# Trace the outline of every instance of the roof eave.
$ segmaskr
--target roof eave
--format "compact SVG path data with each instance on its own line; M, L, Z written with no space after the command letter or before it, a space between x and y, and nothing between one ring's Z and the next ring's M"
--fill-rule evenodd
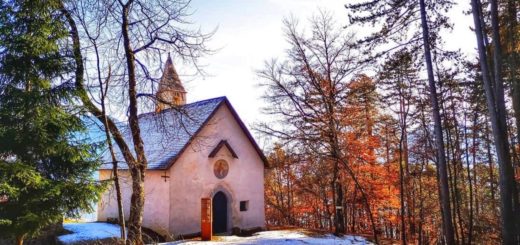
M267 159L258 145L245 125L238 115L237 113L227 98L228 97L224 97L224 99L220 102L197 130L179 152L175 156L168 160L168 164L164 167L159 169L164 170L168 170L178 159L192 142L193 140L199 133L207 124L210 120L216 113L220 107L224 104L228 107L231 113L241 129L243 131L255 150L262 161L264 165L264 168L269 168L268 160Z
M228 100L226 97L224 101L230 110L235 119L253 146L258 155L261 159L264 165L264 169L269 167L268 161L262 150L260 148L251 134L243 122L238 115L234 108Z

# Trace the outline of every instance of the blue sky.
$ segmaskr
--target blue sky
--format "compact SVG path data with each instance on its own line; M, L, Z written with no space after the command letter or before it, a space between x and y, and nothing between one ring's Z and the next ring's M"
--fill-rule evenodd
M264 92L258 85L260 81L255 72L263 67L264 61L274 58L284 58L284 50L288 47L282 29L282 21L284 17L294 16L300 20L301 27L305 28L308 18L319 9L331 12L335 17L339 26L347 25L347 13L343 5L352 0L323 0L319 1L313 0L220 0L216 1L200 0L193 0L191 5L194 12L190 19L196 25L207 31L219 28L210 43L210 47L217 49L216 53L201 60L209 76L182 76L190 73L180 64L175 64L188 93L187 98L189 102L220 96L227 96L247 126L266 118L260 112L261 107L265 105L260 97ZM464 15L461 11L469 9L470 0L463 1L451 11L450 15L455 25L454 32L446 34L445 42L450 49L461 49L467 55L473 55L476 44L475 35L468 29L472 22L471 16Z
M227 96L243 120L248 125L261 120L260 109L264 104L260 97L264 92L258 86L260 80L256 75L255 71L263 67L264 61L277 57L282 57L287 46L282 29L282 19L292 14L298 18L302 18L302 24L306 23L303 18L308 18L318 6L328 10L342 8L343 3L339 1L308 1L304 0L296 1L288 0L284 1L278 0L234 0L214 1L194 0L191 5L196 12L191 19L204 30L211 30L219 28L209 46L219 50L214 54L201 61L206 65L205 69L210 75L205 77L189 77L182 79L188 92L188 101L195 101L218 96ZM182 66L177 69L182 74Z

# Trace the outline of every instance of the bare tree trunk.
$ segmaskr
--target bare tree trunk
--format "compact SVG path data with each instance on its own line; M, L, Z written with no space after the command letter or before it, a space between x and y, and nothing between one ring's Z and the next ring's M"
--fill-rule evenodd
M24 239L26 235L27 234L24 234L16 236L16 244L19 245L23 245Z
M408 131L407 133L408 124L406 121L404 127L403 154L403 158L405 170L405 188L408 190L406 196L408 225L409 229L408 236L409 239L414 239L416 232L416 223L415 212L416 202L415 198L416 192L414 182L412 179L412 176L410 172L409 153L408 140Z
M419 173L419 199L420 197L419 206L419 219L422 220L424 219L424 198L422 198L423 194L423 190L422 185L423 185L422 180L422 174L425 167L425 162L424 158L421 162L421 170ZM423 233L423 222L419 222L418 233L419 234L418 239L418 245L425 244Z
M73 45L73 54L76 67L75 76L75 85L79 92L79 96L83 104L89 112L93 114L96 118L108 128L116 143L122 153L123 157L129 166L136 166L135 159L132 154L122 135L113 121L104 115L104 113L95 106L90 100L88 96L83 83L84 81L84 68L79 35L76 24L69 11L64 6L62 2L60 2L61 11L64 15L69 25L71 37ZM131 204L131 212L135 209L133 201Z
M120 181L118 173L118 162L115 156L112 141L109 130L108 126L107 117L105 113L104 97L101 101L103 114L105 118L105 122L104 126L106 138L111 157L112 161L114 178L113 176L116 194L116 198L118 210L118 216L120 228L121 238L125 244L126 242L126 227L125 222L123 205L121 188L120 185ZM108 88L108 83L107 86Z
M476 126L478 122L478 114L477 110L474 111L473 120L473 125L472 145L473 149L472 153L473 173L473 184L475 187L476 193L475 191L474 198L474 202L475 216L478 217L479 215L479 200L478 196L477 169L476 161L477 145L476 141L477 135L477 126Z
M399 145L399 172L400 194L400 209L401 215L400 213L401 233L401 244L405 245L406 243L407 245L406 239L406 235L405 214L405 202L404 191L405 193L404 185L404 181L403 160L403 134L405 133L402 133Z
M105 80L105 86L103 86L103 82L101 78L101 72L99 52L96 40L89 35L89 39L90 39L93 45L95 53L96 59L96 66L98 78L100 94L100 98L101 112L104 119L103 122L105 135L106 139L112 162L114 178L113 176L116 194L116 199L118 210L118 219L120 227L120 236L124 243L126 243L126 230L124 214L122 197L120 185L120 181L118 173L118 162L115 156L112 141L108 124L108 118L106 114L105 100L107 93L111 76L111 70L109 65L107 78Z
M464 115L464 127L465 147L466 169L467 173L469 188L469 201L468 234L468 244L472 244L473 226L473 217L474 213L473 208L473 186L471 174L469 155L469 145L467 129L467 116L465 112ZM473 167L475 167L475 156L473 153ZM474 139L475 141L475 137L473 137L473 145L475 144ZM474 122L476 122L476 118L475 116ZM475 148L473 151L476 152Z
M483 41L483 32L478 9L480 8L476 0L472 0L472 9L478 48L482 75L484 83L484 88L486 95L486 99L491 122L497 155L500 175L499 182L501 197L501 217L502 239L503 244L516 244L515 217L516 217L514 209L517 205L518 199L509 149L509 142L507 136L507 126L505 120L505 106L503 85L501 75L501 58L500 39L498 27L498 13L496 0L491 0L491 8L494 46L495 82L494 89L491 84L491 73L487 64L487 56Z
M428 71L428 79L434 124L435 138L437 154L437 164L439 175L441 201L443 213L443 232L446 239L446 243L449 245L455 244L453 226L451 218L451 212L449 203L450 197L448 182L448 175L447 171L441 121L436 89L434 78L430 47L430 43L429 32L427 23L425 3L424 0L420 0L421 23L422 25L423 40L426 66Z
M450 162L449 156L451 151L451 164L451 168L453 172L450 177L451 182L453 209L454 210L453 217L454 228L456 241L465 241L464 229L461 211L461 196L459 184L459 175L463 175L462 171L463 169L462 160L460 157L461 153L460 152L460 142L458 128L459 128L455 114L454 110L452 110L452 128L448 125L445 126L446 137L447 141L447 155L448 157L447 162ZM446 111L445 115L446 114L448 113L448 109L443 107L443 111ZM448 121L449 119L447 115L445 120ZM441 101L441 105L445 104ZM455 132L450 131L453 129ZM455 138L453 143L453 137Z
M401 216L400 214L401 232L401 244L406 245L407 243L406 235L405 210L405 183L404 170L403 163L405 163L408 169L408 165L407 158L405 161L404 158L409 156L407 156L408 149L407 148L407 144L405 145L407 135L406 134L407 127L406 120L407 118L404 99L402 98L402 94L400 91L399 116L399 122L401 133L399 141L399 172L400 194L400 208ZM406 155L404 156L403 151L406 151Z
M104 129L107 142L112 161L114 178L113 176L116 193L116 198L118 210L118 216L120 228L121 238L125 244L126 242L126 227L125 222L123 205L121 188L120 185L120 181L118 171L118 162L115 156L112 141L109 130L108 124L108 120L106 115L105 102L106 89L108 88L108 78L107 81L106 86L104 94L101 99L102 112L104 117ZM100 89L102 89L102 85L100 82ZM97 50L96 51L96 55L98 55ZM98 69L99 72L99 66Z
M134 53L130 44L129 29L129 12L133 2L133 0L129 0L127 3L122 5L122 22L121 26L128 73L128 85L129 107L129 112L128 121L131 132L135 150L137 161L135 165L129 165L130 171L132 178L132 192L131 201L132 205L130 210L129 225L129 232L128 237L131 242L138 245L143 244L142 235L142 224L144 209L144 181L147 162L144 152L144 145L140 133L140 129L138 119L137 90L136 89L137 84L135 66L135 58Z
M343 195L343 191L339 182L337 178L334 183L335 193L336 196L335 201L335 207L334 207L336 212L335 219L335 225L336 229L334 234L339 235L345 234L345 229L343 203L344 196Z
M497 211L496 204L496 200L495 195L496 191L496 187L494 184L495 177L494 176L494 161L493 156L491 150L491 144L492 142L490 138L489 138L491 133L487 124L486 126L486 135L487 155L489 163L488 174L489 174L490 184L490 191L492 203L493 214L496 215L496 209Z
M451 206L453 210L455 210L452 217L452 221L454 225L454 237L455 241L459 241L459 231L457 228L457 216L458 212L456 212L458 206L456 198L457 198L457 190L456 185L457 167L454 159L451 158L454 156L454 151L452 146L450 130L445 122L445 128L447 142L446 143L446 155L447 169L449 174L448 179L449 187L451 191L450 200L452 204ZM444 104L441 102L441 106ZM444 112L446 110L443 108Z
M120 180L118 174L118 166L117 161L115 158L113 147L111 143L110 142L110 147L109 145L111 155L113 160L113 165L114 181L116 193L116 197L118 209L118 214L120 229L121 234L121 238L125 244L126 242L126 228L123 205L122 198L122 194L120 184ZM105 128L106 132L108 135L108 130ZM110 137L106 139L110 140Z
M333 196L334 205L333 207L335 211L334 216L334 235L341 235L345 233L344 213L342 205L344 197L343 196L343 192L340 185L339 181L339 164L337 160L335 160L333 172L333 176L331 184Z
M357 188L361 193L364 205L368 215L371 225L372 231L374 235L374 239L376 244L379 244L379 241L377 229L375 225L375 223L371 209L368 200L368 198L357 178L352 170L344 160L341 160L341 162L353 180Z
M141 171L132 171L133 170L131 166L137 166L136 160L132 154L122 135L115 124L111 119L104 117L102 111L97 108L90 100L83 84L84 80L84 68L79 35L76 24L69 11L64 7L63 3L60 3L61 12L63 13L71 29L70 32L73 44L73 54L76 67L75 78L75 84L79 92L79 97L86 108L103 124L107 123L107 125L116 143L120 149L124 158L131 170L132 178L133 180L140 181L144 180L144 175L140 174ZM129 239L133 239L137 236L139 240L132 240L136 244L142 244L142 239L140 235L140 227L142 219L143 206L144 202L144 187L140 184L133 183L133 190L130 214L131 212L129 231L134 231L131 237L129 233ZM134 195L140 196L142 198L134 198ZM134 235L136 234L135 230L138 230L138 236ZM141 203L137 201L141 199ZM140 222L135 222L136 220Z
M509 75L511 82L511 95L514 114L516 125L516 144L520 144L520 80L517 73L517 69L520 69L519 64L518 55L515 51L515 47L518 43L517 39L519 34L516 34L517 28L518 28L517 13L518 10L516 5L515 0L508 0L507 5L507 35L507 42L509 46L510 57L509 58ZM518 161L517 164L520 164Z
M501 122L500 126L506 144L504 146L509 156L510 145L507 134L507 110L505 104L503 79L502 78L502 52L499 21L498 5L497 0L491 0L491 16L493 35L493 40L495 40L494 61L495 68L494 73L496 85L495 90L498 116ZM511 156L504 162L505 166L504 170L501 170L501 177L503 177L511 189L513 212L514 215L513 220L515 224L514 231L515 241L520 244L520 205L518 187L515 178L515 171L513 162L511 162ZM516 28L516 5L509 0L507 6L509 14L515 15L510 21L512 29ZM514 81L513 86L519 86L516 81L516 75L513 70L513 76L510 78ZM516 55L512 55L513 59L512 58L513 69L516 68ZM513 35L511 42L516 43ZM515 111L515 115L520 113ZM513 154L515 153L515 149L513 149ZM516 136L520 138L520 134Z

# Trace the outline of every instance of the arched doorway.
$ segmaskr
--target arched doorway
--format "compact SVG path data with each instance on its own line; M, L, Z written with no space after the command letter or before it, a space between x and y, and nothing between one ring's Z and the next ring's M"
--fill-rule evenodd
M223 233L227 232L227 197L221 190L214 195L212 202L213 225L212 227L213 231L214 234Z

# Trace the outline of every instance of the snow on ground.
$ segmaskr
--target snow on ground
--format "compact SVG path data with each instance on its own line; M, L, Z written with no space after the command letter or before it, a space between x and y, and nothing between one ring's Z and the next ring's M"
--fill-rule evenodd
M212 242L204 242L192 240L184 240L166 243L162 243L162 245L194 245L198 244L209 245L230 245L247 244L270 245L279 245L283 244L296 245L305 244L328 245L366 245L373 244L364 238L359 236L351 236L337 237L330 234L324 235L310 236L301 231L295 230L278 230L274 231L269 231L259 232L249 237L227 236L215 236ZM65 244L72 244L80 242L105 239L110 238L116 238L120 236L120 229L119 225L97 222L88 222L84 223L67 223L63 224L64 228L73 233L64 235L58 237L59 241Z
M95 222L88 222L84 223L64 223L63 228L73 233L69 234L58 236L59 241L65 244L71 244L84 241L98 240L102 239L111 238L115 238L120 237L120 226L114 224Z
M292 230L278 230L276 231L269 231L259 232L250 237L226 236L220 236L214 237L214 241L209 242L193 241L177 241L168 243L164 243L161 245L191 245L200 244L209 245L247 244L270 245L279 245L283 244L298 245L302 244L331 245L359 245L372 244L363 237L355 236L351 236L337 237L330 234L322 236L311 237L301 232Z

